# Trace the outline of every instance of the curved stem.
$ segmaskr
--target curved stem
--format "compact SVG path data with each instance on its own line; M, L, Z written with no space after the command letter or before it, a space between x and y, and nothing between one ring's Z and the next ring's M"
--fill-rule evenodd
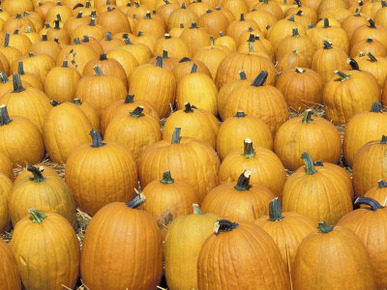
M329 226L325 221L320 221L318 224L319 229L319 233L321 233L325 234L331 232L334 228L333 226Z
M302 68L296 67L296 69L295 69L297 73L298 73L302 74L306 72L306 70Z
M312 159L310 155L308 153L304 152L303 154L302 152L301 158L304 160L305 166L306 175L312 175L318 172L316 170L314 167L314 164Z
M236 228L237 228L239 224L238 223L234 223L230 221L223 219L219 220L214 223L214 234L217 235L222 232L227 232L231 231Z
M51 99L50 104L55 107L56 106L60 105L61 103L54 100L52 100Z
M173 184L174 182L174 180L172 179L170 171L169 170L163 173L163 177L160 181L160 183L165 184Z
M38 210L34 208L32 208L28 210L28 214L29 214L31 219L33 223L37 223L42 224L40 223L44 222L42 221L48 217L42 213Z
M0 126L6 125L13 121L9 118L9 116L7 108L5 104L1 104L3 105L0 105Z
M256 156L252 141L250 138L246 138L244 141L244 151L242 155L243 156L246 158L252 158Z
M355 200L354 204L357 205L368 205L370 210L375 211L378 209L382 209L384 208L379 202L372 198L368 197L359 197Z
M239 191L246 191L250 189L251 187L251 185L249 183L250 178L251 174L251 171L249 170L245 170L239 177L236 185L234 188Z
M37 182L41 182L46 179L45 178L42 174L42 171L38 168L29 164L28 164L26 168L27 170L33 174L33 177L30 178L31 181Z
M278 197L277 197L272 200L271 201L269 205L269 221L279 221L283 219L285 219L284 218L282 214L282 210L281 203Z
M261 71L259 75L255 78L251 85L256 87L263 86L265 82L266 81L268 76L268 72L266 71Z
M351 67L352 71L353 70L361 71L360 70L358 63L355 59L351 58L349 58L348 57L347 62Z
M107 144L103 142L102 135L97 131L93 129L92 129L89 134L92 138L92 143L91 147L92 147L96 148L101 147L106 145Z
M180 62L178 63L182 63L191 61L191 59L187 57L184 57L178 61Z
M312 117L311 117L313 113L311 109L308 109L304 111L303 116L302 123L308 124L312 122L313 122L313 121Z
M145 115L142 112L144 108L143 106L139 106L137 107L133 110L133 111L129 113L131 117L135 118L139 118Z
M129 202L125 204L130 208L135 209L141 205L146 201L146 199L145 195L142 193L138 194Z
M176 127L173 132L171 143L172 144L180 144L181 136L180 138L181 129L180 127Z

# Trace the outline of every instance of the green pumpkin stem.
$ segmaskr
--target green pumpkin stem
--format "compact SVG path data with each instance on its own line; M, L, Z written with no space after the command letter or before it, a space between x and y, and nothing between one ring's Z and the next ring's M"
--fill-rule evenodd
M25 74L23 64L23 62L19 62L18 65L18 74L20 75L24 75Z
M20 75L18 74L13 74L13 85L14 91L13 89L12 93L19 93L25 91L25 87L24 89L21 82Z
M92 143L91 147L97 148L100 147L107 145L103 141L101 133L93 129L92 129L89 134L92 138Z
M10 46L9 45L10 34L8 33L5 34L4 45L2 46L6 47Z
M78 98L74 98L73 101L74 104L78 106L81 105L82 105L82 103L80 99Z
M237 111L236 115L233 117L238 117L239 118L248 116L244 113L245 112L238 110L240 111Z
M324 40L323 41L323 49L332 49L332 43L328 42L330 41Z
M164 48L162 58L164 59L168 59L168 50L165 50Z
M41 182L46 179L45 178L42 174L42 172L41 168L38 168L29 164L26 167L27 170L33 174L33 177L30 178L31 181L37 182Z
M319 233L327 234L325 233L327 233L331 232L334 228L334 226L329 226L325 221L321 221L318 223Z
M355 59L351 58L349 58L348 57L347 62L351 67L352 71L353 70L361 71L360 70L358 63Z
M41 41L48 41L48 38L46 34L44 34L43 36L42 34L42 38Z
M244 151L242 155L243 156L246 158L252 158L256 156L256 154L253 145L252 140L250 138L246 138L244 141Z
M172 179L170 171L169 170L163 173L163 177L160 181L160 183L167 184L173 184L174 182L174 180Z
M195 107L193 106L188 102L185 102L184 104L185 108L184 112L187 113L192 113L194 112L193 108Z
M52 100L51 99L50 104L55 107L56 106L60 105L61 103L54 100Z
M376 27L374 21L370 18L368 18L367 21L369 22L369 26L367 27L371 28L376 29Z
M143 106L139 106L137 107L133 110L133 111L129 113L131 117L135 118L139 118L145 115L141 112L145 109L144 108Z
M387 135L383 135L381 140L380 144L387 144Z
M62 66L62 67L67 68L68 68L68 61L66 60L64 60Z
M81 11L80 10L76 16L76 18L79 18L77 19L82 18L82 16L83 12Z
M373 62L377 62L377 58L376 60L375 56L373 56L371 52L368 52L367 55L368 56L370 61Z
M31 219L33 223L37 223L42 224L40 223L44 222L42 221L48 217L42 213L38 210L34 208L32 208L28 210L28 214L29 214Z
M277 197L272 200L271 201L269 205L269 221L273 221L275 222L284 219L284 217L282 214L282 210L281 203L278 197Z
M295 37L300 37L300 35L297 27L296 27L292 29L292 36Z
M337 70L333 72L339 76L339 79L336 80L341 81L342 81L342 82L347 80L350 79L350 75L348 75L343 72Z
M296 3L299 9L300 7L301 9L302 5L300 0L295 0Z
M316 173L317 173L316 169L315 169L313 161L311 157L308 153L304 152L303 154L302 152L301 158L304 160L305 166L306 175L312 175Z
M379 113L381 112L381 104L378 102L374 101L371 108L370 112L374 112Z
M355 200L354 205L368 205L370 210L375 211L379 209L383 209L385 207L381 205L380 204L377 200L376 200L372 198L368 197L359 197Z
M263 86L265 82L266 81L268 76L268 72L266 71L261 71L259 74L254 80L251 85L257 87Z
M387 186L387 181L383 179L382 179L378 181L378 188L386 188Z
M192 22L191 27L190 25L190 29L194 29L198 28L197 24L195 23L197 22Z
M246 74L243 70L239 72L240 80L247 80L247 78Z
M93 67L94 70L96 74L96 76L103 76L103 73L100 67L96 65L96 66Z
M313 122L312 115L313 113L311 109L308 109L303 112L303 116L302 123L307 124L311 123Z
M295 70L296 72L302 74L306 72L306 70L302 68L296 67Z
M193 213L196 214L203 214L200 208L199 204L195 203L193 204L192 205L193 209Z
M234 188L239 191L246 191L250 189L251 187L251 185L249 184L251 173L251 171L249 170L245 170L239 177L236 185Z
M124 102L124 104L134 103L134 95L132 94L128 94L125 99Z
M191 73L196 73L197 71L198 66L194 63L192 66L190 74Z
M314 164L313 162L314 166L320 166L320 167L324 166L323 162L321 160L317 160L319 161L315 161Z
M234 223L225 219L220 219L222 220L217 220L214 224L214 234L217 235L222 232L227 232L231 231L236 228L237 228L239 224L238 223Z
M143 204L146 200L146 198L144 194L142 193L137 194L130 202L129 202L125 204L130 208L135 209Z
M102 53L100 56L99 60L102 61L107 60L107 56L106 53Z
M156 59L156 65L157 67L161 67L162 69L163 65L163 58L159 56L157 56Z
M5 73L0 71L0 82L4 84L8 82L9 82L9 80L6 74Z
M245 13L241 13L240 17L240 21L245 21L244 14Z
M7 108L5 104L1 104L3 105L0 105L0 126L6 125L13 121L9 118L9 116Z
M187 57L184 57L178 61L180 62L178 63L182 63L191 61L191 59Z
M329 20L328 18L324 18L323 22L324 24L323 28L324 27L325 28L329 28L330 27Z
M54 20L54 25L55 23L54 29L56 30L60 30L60 22L57 18L57 20Z
M75 37L73 40L73 44L78 45L81 43L79 37Z
M176 127L173 132L172 137L171 144L180 144L181 136L180 138L181 129L180 127Z
M95 26L96 24L96 19L95 18L91 18L89 25L90 26Z

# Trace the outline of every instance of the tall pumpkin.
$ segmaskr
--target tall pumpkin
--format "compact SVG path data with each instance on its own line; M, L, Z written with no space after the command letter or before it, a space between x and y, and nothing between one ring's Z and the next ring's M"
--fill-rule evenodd
M164 243L165 275L169 289L173 290L186 289L198 289L197 276L197 262L200 250L204 242L213 233L213 223L221 217L211 213L203 214L198 204L193 204L193 214L181 216L174 220L169 226Z
M44 290L55 289L59 289L65 286L69 288L74 288L78 280L80 255L79 241L73 229L68 221L62 216L56 213L50 212L41 212L35 209L30 209L27 215L16 224L10 246L13 253L16 259L23 286L27 289L39 289Z
M198 260L198 285L200 290L241 289L289 289L289 277L285 263L282 259L279 251L273 240L265 231L255 224L246 222L234 223L227 220L218 220L214 225L214 234L207 238L201 249Z
M84 240L81 256L81 273L83 281L89 289L137 289L142 290L151 289L155 289L161 280L162 270L162 240L160 232L155 221L151 215L144 211L135 209L145 200L140 200L140 194L137 198L126 204L122 202L114 202L105 206L94 216L87 229Z
M118 201L127 202L135 195L134 190L137 186L137 170L135 160L131 152L122 145L114 142L103 142L100 133L91 129L92 144L88 143L80 145L72 151L67 160L65 175L65 179L73 194L77 206L82 210L90 215L94 215L100 208L109 203Z

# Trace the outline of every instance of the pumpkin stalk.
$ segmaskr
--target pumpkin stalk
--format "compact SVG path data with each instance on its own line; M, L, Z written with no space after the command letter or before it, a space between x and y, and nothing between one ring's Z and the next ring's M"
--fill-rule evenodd
M13 74L13 85L14 91L13 89L12 93L19 93L25 91L25 87L24 89L21 82L20 75L18 74Z
M370 210L375 211L378 209L382 209L385 207L381 205L380 204L380 203L374 199L369 197L359 197L355 200L354 204L357 205L361 205L363 204L368 205Z
M387 135L383 135L381 140L380 144L387 144Z
M279 221L283 219L284 217L282 214L282 210L281 203L278 197L277 197L272 200L271 201L269 205L269 221Z
M163 50L163 53L162 58L164 59L168 59L168 51L167 50Z
M307 124L311 123L312 121L313 123L313 119L311 117L313 113L311 109L308 109L304 111L303 116L302 123Z
M135 209L144 203L146 199L145 195L142 193L140 193L136 195L135 198L130 201L131 202L126 203L127 206L133 209Z
M184 112L187 113L192 113L194 112L193 107L189 102L185 102L184 104L185 108Z
M295 37L300 37L298 30L298 28L296 27L292 29L292 36Z
M174 179L172 179L170 171L169 170L163 173L163 177L160 181L160 183L165 184L172 184L174 183Z
M0 82L4 84L5 83L9 82L7 75L5 73L0 71Z
M80 99L78 98L74 98L73 101L74 104L77 105L82 105L82 103Z
M199 204L195 203L193 204L192 205L193 209L193 213L196 214L203 214L200 208Z
M342 81L342 82L347 80L350 79L350 75L348 75L343 72L337 70L333 72L339 76L340 77L336 80L341 81Z
M234 223L230 221L223 219L219 220L214 223L214 234L217 235L222 232L227 232L231 231L236 228L237 228L239 224L238 223Z
M6 125L13 121L9 118L9 116L7 108L5 104L4 104L0 106L0 126Z
M306 175L312 175L316 173L317 173L316 169L315 169L313 161L311 157L308 153L304 152L305 153L302 153L301 157L304 161L305 163L305 167Z
M244 156L246 158L252 158L256 156L252 141L250 138L246 138L244 141L244 153L241 155Z
M67 68L68 66L68 61L66 60L64 60L62 66L63 67Z
M355 70L360 71L359 65L358 65L357 61L352 58L349 58L348 57L347 62L351 67L352 70Z
M241 71L239 72L240 80L247 80L247 77L245 72L243 71Z
M42 213L38 210L34 208L32 208L28 210L28 214L30 215L30 219L31 218L33 223L37 223L42 224L40 223L44 222L42 221L48 217Z
M371 108L370 112L374 112L379 113L381 112L381 104L378 102L374 101Z
M325 40L323 40L323 48L326 49L332 49L332 43L329 42Z
M139 118L145 115L142 112L144 108L143 106L139 106L137 107L133 110L133 111L129 113L131 117L135 118Z
M329 226L325 221L320 221L318 224L319 229L319 233L321 233L325 234L331 232L334 228L333 226Z
M239 177L236 185L234 188L239 191L246 191L250 189L251 187L251 185L249 184L251 173L251 171L249 170L245 170Z
M163 58L159 56L157 56L156 59L156 65L157 67L161 67L162 69L163 65Z
M107 60L107 56L106 53L102 53L100 56L99 60L104 61L102 60Z
M265 82L266 81L268 76L268 72L266 71L261 71L259 75L255 78L251 85L256 87L263 86Z
M233 117L238 117L238 118L242 117L246 117L247 115L242 111L237 111L236 115Z
M194 63L192 66L191 72L189 73L196 73L197 72L197 68L198 68L196 64Z
M94 66L93 68L96 74L96 76L103 76L103 73L100 67L98 66Z
M386 188L387 186L387 181L382 179L383 180L379 180L378 183L378 188Z
M302 68L296 67L295 69L297 73L298 73L302 74L306 72L306 70Z
M376 60L375 56L373 56L371 52L368 52L367 55L368 56L370 61L373 62L377 62L377 58Z
M171 144L180 144L181 136L180 138L181 129L180 127L176 127L174 130L172 137Z
M91 147L97 148L100 147L107 145L103 141L101 133L93 129L92 129L89 134L92 138L92 143Z
M26 168L27 170L33 174L33 177L30 178L31 181L37 182L41 182L46 179L45 178L42 174L43 169L42 171L41 169L43 168L38 168L29 164L28 164Z

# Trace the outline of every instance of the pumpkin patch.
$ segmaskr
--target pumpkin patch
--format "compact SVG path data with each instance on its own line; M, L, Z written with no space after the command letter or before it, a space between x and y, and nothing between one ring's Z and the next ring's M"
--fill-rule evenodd
M68 0L3 0L0 4L0 237L11 245L17 260L11 259L6 247L0 247L0 277L8 278L6 287L33 289L60 289L61 284L71 289L224 289L228 288L287 289L328 288L335 281L370 289L385 287L384 244L371 242L362 232L383 236L383 226L367 226L363 220L382 214L386 204L387 154L387 82L386 78L387 22L386 1L324 0ZM343 253L325 252L326 262L316 257L310 247L321 239L328 243L321 251L341 242ZM48 238L39 238L59 224L61 228ZM341 220L349 225L349 231L343 230ZM42 253L37 267L36 252ZM336 268L326 266L329 258ZM305 226L302 233L295 228ZM2 277L4 267L9 273ZM190 214L194 202L195 214Z

